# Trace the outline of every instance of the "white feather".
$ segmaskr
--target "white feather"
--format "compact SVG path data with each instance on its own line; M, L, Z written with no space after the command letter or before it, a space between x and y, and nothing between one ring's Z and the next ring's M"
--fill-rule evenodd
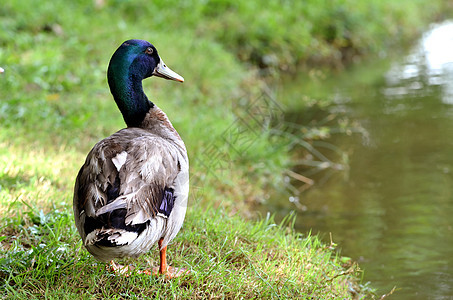
M126 245L131 243L136 239L138 235L136 232L122 231L122 232L114 234L108 237L108 240L116 244L117 246Z
M118 154L113 158L112 157L112 161L116 168L118 172L119 172L121 168L124 164L126 162L127 156L128 155L126 151L124 151Z
M97 235L93 232L88 235L85 240L85 244L88 251L98 259L104 261L109 261L115 258L132 257L137 257L144 253L148 252L151 248L161 237L161 235L165 227L165 222L163 218L158 217L151 220L147 228L140 235L136 236L134 240L130 240L132 236L128 236L129 240L128 244L125 244L120 247L107 247L95 245L94 242L89 244L89 236L91 241L93 236Z
M118 197L117 199L110 203L102 207L96 211L96 216L98 216L111 211L122 208L126 208L127 203L126 202L125 197Z

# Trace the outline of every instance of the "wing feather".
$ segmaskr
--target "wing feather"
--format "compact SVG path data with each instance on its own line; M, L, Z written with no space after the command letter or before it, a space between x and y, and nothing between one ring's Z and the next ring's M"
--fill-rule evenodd
M162 138L140 128L126 128L97 143L87 157L86 161L79 174L76 185L79 211L85 211L89 217L98 217L119 208L126 208L125 225L132 225L144 223L157 215L164 196L164 189L174 187L176 178L180 170L181 160L187 160L184 146ZM119 181L119 188L117 196L113 199L109 198L108 188L114 186L117 177Z

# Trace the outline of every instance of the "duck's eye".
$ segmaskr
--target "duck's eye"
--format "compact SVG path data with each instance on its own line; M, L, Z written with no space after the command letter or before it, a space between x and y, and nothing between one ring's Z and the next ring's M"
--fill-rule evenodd
M145 51L146 54L152 54L153 52L153 48L152 47L148 47Z

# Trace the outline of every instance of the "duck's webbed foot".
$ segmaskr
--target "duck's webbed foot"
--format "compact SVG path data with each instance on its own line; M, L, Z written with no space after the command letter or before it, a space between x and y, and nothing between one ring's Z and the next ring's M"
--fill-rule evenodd
M160 251L160 263L159 267L155 267L150 270L149 269L141 271L142 270L137 270L137 273L141 274L154 275L165 275L166 278L169 279L182 276L191 272L184 268L178 268L170 266L167 266L166 257L166 253L167 247L162 247L163 239L160 239L158 244ZM118 275L122 275L127 277L134 271L135 267L128 265L124 266L115 262L113 260L109 262L108 268Z
M154 267L151 272L148 270L143 272L150 275L152 274L155 275L165 275L166 278L169 279L181 276L190 273L190 271L184 268L178 268L170 266L167 266L166 258L166 254L167 246L163 247L162 246L163 239L161 238L158 243L160 251L160 266L158 267Z
M178 268L170 266L168 266L166 271L164 272L162 272L160 271L160 267L154 267L152 270L152 272L149 272L149 270L142 272L151 275L157 275L155 276L164 275L168 279L173 279L171 278L179 277L183 275L186 275L190 273L190 271L184 268Z
M115 262L112 259L107 267L117 275L123 275L127 277L130 275L135 268L134 267L129 265L125 266L122 265Z

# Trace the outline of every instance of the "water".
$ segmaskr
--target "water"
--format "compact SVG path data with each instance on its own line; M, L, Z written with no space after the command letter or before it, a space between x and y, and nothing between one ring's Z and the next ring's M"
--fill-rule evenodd
M398 291L390 299L453 299L453 21L434 26L427 32L410 53L389 64L378 62L338 76L309 82L305 80L286 85L282 94L286 97L300 97L301 92L336 99L336 104L329 107L327 111L340 110L349 118L358 121L368 134L335 135L328 141L349 153L349 170L329 172L330 177L323 182L328 170L312 176L319 183L301 194L297 206L285 199L283 203L270 202L268 210L274 209L283 215L292 209L298 212L297 229L303 232L311 231L323 235L328 242L330 232L341 249L341 253L354 259L364 271L364 282L370 281L372 286L378 288L378 294L388 293L395 285Z

